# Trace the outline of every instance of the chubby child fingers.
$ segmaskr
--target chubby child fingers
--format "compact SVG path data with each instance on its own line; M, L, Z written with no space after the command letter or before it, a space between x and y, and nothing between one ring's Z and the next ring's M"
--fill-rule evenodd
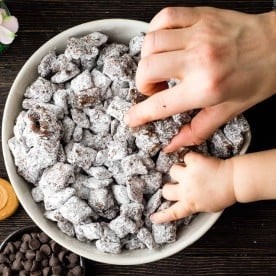
M159 212L155 213L150 216L151 221L158 224L160 223L164 223L177 220L188 216L196 212L189 204L187 204L183 201L179 201L175 203L170 207L166 209Z
M162 190L162 194L165 199L172 201L176 201L180 199L181 197L181 195L179 189L179 185L177 184L167 184L163 186Z
M169 173L172 179L177 182L180 182L183 177L185 173L185 167L182 165L174 164L170 169Z
M196 8L180 7L168 7L163 9L158 13L157 13L151 21L149 27L149 31L154 31L162 29L168 29L175 28L188 27L193 25L199 21L200 19L200 14L198 9Z

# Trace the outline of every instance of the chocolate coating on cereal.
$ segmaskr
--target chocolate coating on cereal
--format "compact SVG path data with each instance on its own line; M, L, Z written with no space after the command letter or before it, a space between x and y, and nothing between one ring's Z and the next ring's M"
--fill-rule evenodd
M64 53L51 51L42 59L38 67L39 76L26 90L22 106L24 110L19 114L14 127L14 136L8 142L20 175L33 184L32 194L34 201L44 206L44 216L50 220L56 222L57 226L64 234L84 242L94 242L97 249L103 252L116 254L122 251L146 248L153 249L159 245L176 241L177 228L190 222L191 218L174 223L155 225L150 220L150 214L168 208L172 202L163 200L161 189L164 184L173 181L169 175L170 167L177 162L183 162L185 154L191 150L226 158L239 153L244 141L244 137L249 130L248 124L244 117L240 116L232 120L215 133L207 142L191 147L184 147L175 153L165 154L162 150L180 130L182 126L190 122L199 110L188 111L132 129L124 124L124 117L131 106L148 98L138 91L135 82L135 75L140 56L141 46L144 38L144 34L133 37L127 45L109 42L107 35L99 32L93 32L82 37L69 37ZM40 255L27 254L30 258L21 264L29 270L34 270L45 251L51 259L44 265L53 265L50 269L44 268L44 274L60 274L60 260L71 262L69 275L78 274L78 266L74 263L75 257L58 251L58 256L52 257L52 247L47 247ZM168 81L168 87L176 86L179 80ZM27 240L24 244L24 251L29 250ZM18 268L14 259L10 262Z

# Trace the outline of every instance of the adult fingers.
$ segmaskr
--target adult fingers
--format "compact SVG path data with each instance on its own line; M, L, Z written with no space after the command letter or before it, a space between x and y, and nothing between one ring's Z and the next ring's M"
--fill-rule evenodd
M199 108L200 103L197 101L197 97L192 95L194 93L186 93L182 84L180 84L168 89L164 90L155 94L151 96L145 100L131 107L125 117L125 123L131 127L135 127L154 120L161 119L168 117L172 115L196 108Z
M172 140L170 144L163 150L166 152L172 152L183 146L196 145L203 143L207 138L215 132L218 128L229 120L236 115L232 109L228 109L228 103L224 103L214 106L204 108L192 119L190 123L185 125L180 131Z
M179 192L179 185L177 184L167 184L163 186L162 190L162 194L165 199L173 201L176 201L180 199Z
M174 51L170 52L160 53L148 56L140 60L137 70L136 75L136 84L139 91L147 95L151 95L153 93L152 89L156 84L173 78L177 79L181 79L185 65L185 55L184 51Z
M194 213L197 213L193 205L187 204L183 201L179 201L175 203L170 207L169 208L159 212L155 213L150 216L151 221L154 223L163 223L172 221L180 219L188 216Z
M200 14L198 9L196 8L178 7L168 7L166 8L161 10L151 21L149 27L149 31L154 31L162 29L178 28L191 26L198 22L200 18Z
M144 41L141 52L141 57L143 58L152 54L160 53L163 52L174 51L178 50L185 49L187 42L191 37L191 33L189 28L185 29L181 28L181 29L160 30L151 32L146 35Z

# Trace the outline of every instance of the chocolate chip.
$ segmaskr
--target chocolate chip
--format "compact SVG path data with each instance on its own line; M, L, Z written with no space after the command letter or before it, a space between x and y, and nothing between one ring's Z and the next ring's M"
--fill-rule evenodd
M81 276L82 274L82 268L79 266L75 266L74 268L69 271L72 272L74 276Z
M30 241L32 239L31 235L26 233L27 234L23 234L21 241L22 239L22 242L26 241Z
M50 247L48 244L43 244L42 246L41 244L40 251L42 252L47 256L49 256L52 252L51 248Z
M10 253L14 254L16 250L16 249L12 243L10 242L7 243L7 248L9 249L9 253Z
M23 267L21 259L15 259L12 264L12 270L19 271L23 269Z
M29 249L28 242L29 241L23 241L21 245L20 250L23 254L24 253Z
M33 271L35 272L31 272L30 275L31 276L38 276L42 275L42 272L40 271Z
M10 263L14 261L15 259L15 254L11 254L10 253L9 258Z
M19 276L27 276L30 274L24 270L23 270L19 272Z
M53 254L52 254L49 260L49 265L52 266L50 267L55 266L59 264L59 261L57 257Z
M32 233L30 234L33 239L37 239L38 235L37 233Z
M3 273L3 270L5 266L4 264L0 264L0 273Z
M54 253L57 254L62 250L62 248L59 244L52 240L51 239L50 244L51 248Z
M31 272L32 272L36 271L40 269L40 263L36 261L33 261L32 264L31 268Z
M52 269L52 273L55 275L60 275L63 269L62 270L62 266L58 265L57 266L53 266Z
M47 267L49 264L49 260L47 259L43 259L41 262L41 266L43 267Z
M67 256L68 261L73 264L75 264L79 262L79 256L73 253L70 253L69 256Z
M44 253L40 251L36 251L36 255L35 259L36 261L40 261L48 257L44 254Z
M63 262L65 255L67 252L66 251L62 251L58 253L58 258L61 263Z
M2 253L0 253L0 264L3 264L9 262L9 259Z
M21 245L21 241L17 241L13 242L13 244L16 250L18 250L19 249Z
M15 256L16 259L21 259L19 260L23 259L24 255L22 252L18 251Z
M12 272L11 268L10 268L7 266L6 265L3 269L3 276L12 276Z
M51 240L50 239L44 232L42 232L38 234L38 239L39 239L41 243L47 243Z
M24 268L27 272L31 271L32 263L32 261L31 260L27 260L22 262Z
M51 268L49 267L45 267L44 269L43 267L42 274L43 276L47 276L50 275Z
M36 254L33 250L27 250L25 255L26 259L31 260L33 260L35 258Z
M28 242L29 244L29 248L33 250L37 250L40 246L41 245L39 240L37 239L33 239Z

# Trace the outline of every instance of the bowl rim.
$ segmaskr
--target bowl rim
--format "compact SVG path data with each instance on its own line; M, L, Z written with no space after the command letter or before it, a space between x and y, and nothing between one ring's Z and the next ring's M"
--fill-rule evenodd
M43 57L42 52L49 51L49 45L51 45L53 41L57 41L64 36L68 36L73 32L80 33L79 29L83 27L86 29L90 26L98 24L108 25L113 24L139 24L145 29L147 29L148 23L136 20L115 18L117 19L104 19L87 22L70 28L56 35L39 47L28 59L18 73L12 85L5 104L2 123L2 146L5 165L10 180L21 204L26 212L30 217L49 237L57 242L64 247L77 254L86 258L103 263L119 265L134 265L143 264L156 261L170 256L182 250L195 242L203 236L216 222L223 212L223 210L215 213L204 213L204 216L208 216L207 222L194 233L188 241L182 243L180 242L176 242L170 247L163 246L162 250L151 250L152 254L144 255L133 257L127 256L124 258L120 258L121 254L115 255L107 253L90 255L79 248L73 248L75 249L68 248L68 243L65 238L63 239L54 235L54 230L45 226L47 225L33 214L31 208L27 206L24 199L24 195L20 194L17 189L17 185L13 184L16 180L13 174L13 169L10 167L14 167L18 177L19 175L16 171L16 167L14 163L10 166L8 162L11 156L11 154L7 142L11 137L7 132L7 126L9 121L8 116L8 108L10 109L12 105L12 98L16 87L18 87L20 79L26 74L26 68L28 68L33 60L38 57ZM251 137L251 133L249 132L245 143L240 154L242 154L246 152L250 143ZM138 252L143 250L134 250ZM23 178L22 178L26 184L27 183Z

